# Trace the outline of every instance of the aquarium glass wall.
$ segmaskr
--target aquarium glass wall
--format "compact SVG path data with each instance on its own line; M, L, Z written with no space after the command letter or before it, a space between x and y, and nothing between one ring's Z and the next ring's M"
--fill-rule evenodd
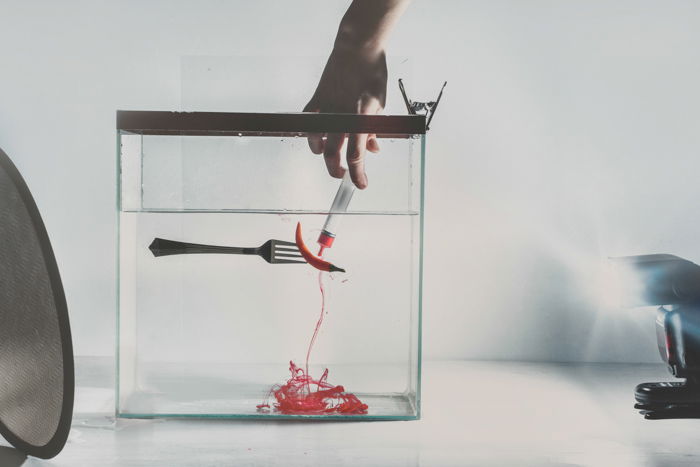
M305 120L305 113L278 120L235 114L201 115L195 113L121 112L118 118L118 160L119 270L117 415L121 417L217 417L383 419L416 419L420 416L421 300L424 140L420 117L374 117L370 122L329 116L327 128L323 119ZM311 153L307 141L308 130L376 131L381 152L365 156L369 188L355 191L346 211L336 212L335 239L322 258L347 272L321 272L299 257L296 234L299 225L302 241L315 256L320 252L317 241L342 180L329 177L322 156ZM262 254L230 254L220 250L154 255L154 240L220 247L258 248L270 240L286 241L281 258L300 262L269 263Z

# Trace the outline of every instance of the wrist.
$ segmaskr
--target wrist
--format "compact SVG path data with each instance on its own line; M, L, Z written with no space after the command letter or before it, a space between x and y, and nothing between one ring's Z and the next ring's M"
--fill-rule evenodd
M382 38L374 34L368 34L354 26L341 23L334 45L334 49L343 52L356 54L361 56L372 57L376 57L384 52L384 44Z

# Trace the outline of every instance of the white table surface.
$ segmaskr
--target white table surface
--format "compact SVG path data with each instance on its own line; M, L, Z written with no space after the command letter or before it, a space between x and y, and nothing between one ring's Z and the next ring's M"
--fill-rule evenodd
M28 458L22 466L225 466L271 465L278 466L335 465L418 466L466 465L485 466L652 466L700 464L700 420L647 421L633 409L633 388L639 382L672 379L662 365L582 364L564 364L448 361L424 364L423 416L420 421L396 422L330 422L193 420L119 420L114 424L106 417L77 415L67 446L59 456L50 461Z

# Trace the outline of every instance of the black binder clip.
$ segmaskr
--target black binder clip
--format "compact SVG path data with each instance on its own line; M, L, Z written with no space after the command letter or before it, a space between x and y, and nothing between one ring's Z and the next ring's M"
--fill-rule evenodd
M398 80L400 90L408 111L410 115L424 114L426 117L426 131L428 130L432 119L443 94L443 91L448 81L445 81L441 88L438 96L435 101L419 102L410 100L407 95L402 79Z

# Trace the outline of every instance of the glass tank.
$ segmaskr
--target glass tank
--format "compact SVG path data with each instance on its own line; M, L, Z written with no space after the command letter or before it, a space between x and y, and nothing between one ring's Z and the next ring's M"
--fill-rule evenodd
M118 111L118 165L119 265L117 416L131 418L163 417L391 419L412 420L420 417L422 232L425 117L421 116L367 116L344 114L261 114L185 112ZM349 181L329 177L322 156L310 152L306 135L328 133L376 133L381 151L365 155L369 187L356 191Z

